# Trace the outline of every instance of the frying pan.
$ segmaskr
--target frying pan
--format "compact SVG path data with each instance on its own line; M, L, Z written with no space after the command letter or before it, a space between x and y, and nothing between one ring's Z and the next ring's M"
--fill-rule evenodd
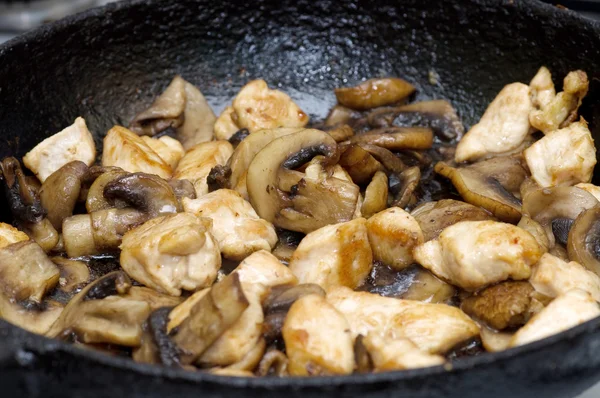
M473 124L504 84L515 81L528 82L542 64L550 68L557 79L573 69L585 69L591 78L591 89L582 112L600 139L598 68L600 64L600 26L582 19L571 12L537 2L518 0L493 0L397 1L393 5L383 0L295 0L260 0L237 2L139 0L115 4L72 17L12 40L0 47L0 156L22 155L42 139L71 124L78 115L84 116L100 147L103 134L114 124L126 124L135 113L145 108L177 73L198 86L219 112L245 82L254 78L265 78L271 86L281 87L316 119L334 103L332 88L379 76L402 76L418 87L418 99L445 98L453 103L467 126ZM271 378L248 379L223 377L145 365L79 348L31 334L0 321L0 389L2 396L37 397L192 397L260 397L264 396L309 397L380 397L393 395L404 397L564 397L577 395L600 379L600 318L542 341L507 351L458 360L449 366L389 373L335 377L279 379Z

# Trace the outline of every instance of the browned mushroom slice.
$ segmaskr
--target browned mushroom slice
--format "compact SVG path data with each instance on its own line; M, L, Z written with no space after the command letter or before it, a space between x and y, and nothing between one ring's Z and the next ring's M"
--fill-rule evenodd
M189 315L172 333L172 338L181 351L180 360L182 364L189 364L195 362L206 349L224 332L237 321L249 304L241 285L238 274L234 273L214 285L208 294L201 298L192 308Z
M455 110L449 102L445 100L433 100L431 101L417 102L399 107L378 109L372 112L368 115L369 124L374 127L388 127L392 126L405 127L414 127L418 126L431 128L435 134L447 140L457 140L461 138L464 133L464 127Z
M105 251L112 251L117 249L120 244L124 234L131 229L143 223L148 219L148 215L133 209L111 209L98 211L91 214L77 215L65 219L63 223L63 238L64 246L68 256L72 258L89 255L99 254Z
M38 334L45 334L55 322L58 318L63 310L63 305L55 301L49 300L44 301L41 305L31 306L25 306L15 302L4 295L0 293L0 317L11 324L18 326L28 331Z
M361 209L362 217L368 218L385 209L387 205L388 195L388 179L384 172L377 171L365 191L364 200Z
M334 140L339 143L340 142L345 141L354 136L354 130L349 125L345 124L342 125L334 128L333 128L327 131L327 133L331 135Z
M574 220L584 211L597 206L599 202L593 195L582 189L574 187L560 186L529 191L523 198L523 213L527 215L540 224L546 232L549 243L549 248L553 248L557 240L553 232L553 221L560 219L567 219Z
M25 232L33 239L47 252L53 249L59 241L59 234L46 217L46 212L42 206L37 188L31 184L25 176L18 160L12 157L3 159L0 163L0 167L5 196L12 214L21 229Z
M108 274L92 282L71 299L57 320L46 334L49 337L56 337L68 331L76 334L79 340L85 343L106 343L134 347L141 345L142 323L150 313L150 305L146 302L119 297L118 294L125 294L131 287L131 282L125 273L117 271Z
M193 85L186 81L185 85L186 103L184 111L184 122L177 130L177 138L182 144L184 149L187 150L200 143L211 141L213 139L214 127L217 118L203 94Z
M359 144L359 146L373 156L388 172L398 174L402 173L407 167L402 161L402 160L389 150L385 148L375 145L367 144Z
M0 290L7 297L14 301L22 301L29 300L38 303L40 303L45 293L54 287L59 281L59 269L53 264L39 245L32 241L22 241L5 247L0 250Z
M393 200L391 204L392 207L397 207L404 208L411 204L413 204L416 200L413 194L419 183L421 176L421 172L419 167L415 166L405 170L397 176L395 175L390 175L389 184L389 191L393 196Z
M184 112L186 103L185 82L180 76L176 76L164 91L147 110L137 115L130 124L130 129L139 135L148 135L153 136L171 127L176 128L182 125L184 120Z
M376 172L382 170L382 165L372 156L365 150L358 145L354 144L346 147L340 156L339 164L346 170L356 184L364 184L370 181Z
M241 142L231 156L227 164L231 170L230 183L230 187L243 195L246 193L246 175L250 164L256 155L260 151L271 142L276 139L283 136L301 131L304 128L276 128L278 129L262 130L254 133Z
M244 140L250 135L250 131L246 128L242 128L235 132L232 136L228 138L228 140L235 150L240 143Z
M355 184L335 177L313 178L293 170L305 164L316 155L325 155L325 165L337 163L338 155L336 143L327 133L312 129L306 129L276 139L262 149L253 159L248 169L247 184L250 201L260 217L272 222L275 226L289 230L307 233L326 225L348 221L353 218L358 200L359 190ZM298 181L287 191L285 190L293 180Z
M419 223L423 232L425 242L437 238L442 231L447 227L462 221L471 221L496 220L491 214L485 210L467 203L451 199L446 199L435 202L428 202L421 205L414 209L411 214Z
M294 252L300 243L300 242L304 236L303 234L291 231L280 230L276 232L278 236L278 241L275 247L271 253L287 266Z
M477 171L485 176L496 179L505 189L514 195L520 195L520 187L527 177L527 172L523 166L521 158L516 156L499 156L486 160L480 161L471 165L467 166L468 169Z
M283 377L288 376L288 370L287 372L288 362L289 362L287 356L282 352L276 349L271 349L266 352L259 364L256 372L258 376L274 376Z
M489 211L496 217L502 221L516 223L521 219L521 202L509 192L494 178L484 175L478 171L467 168L455 168L443 162L438 162L434 169L439 174L450 179L464 200L469 203L483 208Z
M90 272L86 263L61 257L54 257L50 260L59 267L60 273L59 284L61 289L65 292L70 293L86 285L90 278Z
M182 198L196 199L197 195L193 184L189 180L185 179L172 179L168 181L169 186L173 189L172 190L181 206Z
M105 167L93 166L88 170L88 175L84 177L93 180L89 188L86 198L86 210L90 213L101 210L109 209L114 207L119 208L123 208L127 206L125 202L118 200L108 200L104 195L104 190L107 184L118 178L129 173L120 168L116 167Z
M570 259L579 263L600 276L600 208L596 207L581 212L573 224L569 232L567 245L568 253Z
M413 277L410 285L406 291L399 296L399 298L410 300L415 300L430 303L447 303L456 293L455 287L439 279L430 272L422 268L418 267L416 273Z
M540 307L535 305L533 298L534 289L529 282L517 281L508 281L488 288L468 298L462 302L461 309L468 314L485 322L493 328L500 330L522 326L531 318Z
M272 288L263 303L263 310L265 317L263 328L263 334L268 343L269 343L281 338L281 329L285 320L288 311L292 304L301 297L311 294L315 294L325 297L325 291L317 284L308 283L294 286L285 285Z
M162 307L173 307L180 304L184 299L181 297L177 297L157 292L156 290L141 286L132 286L122 297L132 300L141 301L148 303L152 311L154 311Z
M72 215L76 204L79 198L82 184L82 179L88 168L86 164L80 161L74 161L65 165L48 177L41 186L40 193L41 204L47 212L47 217L55 229L60 231L62 227L62 223L64 219Z
M167 181L155 175L143 173L134 173L121 176L115 179L106 185L104 189L104 195L108 200L119 199L127 203L143 212L148 214L150 218L158 217L170 214L174 214L182 209L173 190Z
M419 149L428 149L432 147L433 143L433 133L431 129L418 127L391 127L372 130L367 133L353 136L350 140L351 143L370 144L380 146L392 150Z
M142 329L141 343L140 347L134 350L132 354L132 358L135 362L154 364L161 364L168 367L180 367L181 365L179 358L180 350L167 334L167 326L169 318L169 314L172 309L171 307L163 307L154 310L143 324Z
M368 80L354 87L339 88L334 91L337 99L340 104L349 108L354 109L363 110L396 103L405 99L415 91L415 87L403 79L397 78L382 78Z
M325 121L325 126L330 127L339 126L345 124L351 125L362 116L360 112L350 109L340 105L335 105L330 111Z

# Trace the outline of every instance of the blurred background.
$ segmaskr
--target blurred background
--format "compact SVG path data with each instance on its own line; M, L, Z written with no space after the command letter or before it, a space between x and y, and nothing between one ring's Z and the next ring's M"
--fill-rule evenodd
M87 9L93 7L101 6L118 0L0 0L0 43L20 34L44 24ZM586 17L600 21L600 0L543 0L548 3L560 5L579 12ZM600 398L600 393L600 385L599 385L579 398Z

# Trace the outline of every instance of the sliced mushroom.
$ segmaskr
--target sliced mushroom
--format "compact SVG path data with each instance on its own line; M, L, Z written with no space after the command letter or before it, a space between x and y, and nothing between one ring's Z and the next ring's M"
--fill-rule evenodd
M493 158L477 162L471 165L467 166L468 169L476 171L487 177L493 178L499 182L506 190L514 195L520 195L520 186L527 177L527 172L523 166L522 159L516 156L498 156Z
M291 259L294 252L300 243L300 242L304 236L303 234L291 231L281 230L277 231L278 238L278 242L272 252L272 254L276 257L282 262L287 265Z
M284 353L276 349L272 349L267 351L259 363L258 368L256 372L258 376L280 376L278 377L288 376L288 364L289 362L287 357Z
M325 121L325 127L331 127L340 126L344 124L353 125L355 121L361 118L362 116L360 112L347 108L338 104L333 107L330 111Z
M120 176L105 185L104 190L104 197L109 200L118 199L129 204L140 211L148 214L149 218L153 218L177 213L181 208L176 196L168 182L158 176L144 173L134 173Z
M385 108L372 111L368 116L368 120L370 125L377 128L394 126L403 127L424 127L431 128L436 135L446 140L459 140L464 133L464 127L455 110L449 102L445 100L433 100L429 101L418 102L393 108Z
M134 361L142 363L159 364L169 367L180 367L181 365L179 358L180 354L180 350L167 334L167 325L169 318L169 314L172 309L171 307L161 307L163 308L154 309L142 326L143 333L141 337L141 343L139 348L133 351L132 357Z
M432 147L433 143L433 133L431 129L418 127L391 127L372 130L367 133L353 136L349 141L352 143L363 144L370 144L380 146L390 150L423 149L428 149Z
M399 298L410 300L415 300L427 303L448 303L456 293L456 288L452 285L445 282L439 279L430 272L420 267L418 267L416 272L413 277L410 285L406 291L399 296Z
M553 233L552 226L552 221L558 219L575 219L584 211L597 206L599 202L593 195L579 188L562 186L529 191L523 198L523 213L527 215L540 224L546 232L548 239L550 249L555 246L556 239Z
M411 214L418 222L422 230L425 242L437 238L444 229L461 221L471 221L494 220L496 219L487 211L467 203L451 199L446 199L435 202L428 202L421 205L414 209Z
M62 227L62 223L64 219L72 215L79 198L82 184L82 179L88 168L86 164L80 161L75 161L67 164L62 167L47 178L42 185L40 192L40 200L42 205L47 212L47 217L55 229L60 231Z
M408 168L398 175L390 175L389 182L389 191L392 195L393 199L391 205L392 207L405 208L415 202L414 192L418 186L421 178L421 172L419 167L416 166Z
M325 291L319 285L310 283L293 286L284 285L273 287L263 302L263 310L265 317L263 328L263 336L269 343L281 338L281 330L289 309L295 301L304 296L311 294L325 296Z
M118 248L125 233L131 229L147 221L148 215L133 209L109 209L97 211L91 214L77 215L65 219L63 223L63 236L64 247L69 257L73 258L83 256L98 254L108 251L114 251Z
M517 281L507 281L491 287L479 292L462 302L461 309L468 314L485 322L492 327L498 330L519 327L523 325L535 314L536 306L532 303L533 299L534 288L529 282Z
M469 203L483 208L491 212L494 216L503 221L517 223L521 217L521 202L503 187L495 178L487 176L475 170L468 168L455 168L443 162L438 162L434 169L439 174L450 179L464 200Z
M0 164L4 193L8 203L10 211L21 229L25 232L41 246L47 252L53 249L59 241L59 234L46 217L46 212L42 206L36 187L29 183L22 170L19 161L15 158L5 158Z
M61 257L53 257L51 259L54 264L58 266L60 273L59 283L61 290L70 293L81 288L87 284L90 278L90 272L86 263Z
M368 80L354 87L338 88L335 91L336 98L340 104L352 109L363 110L391 104L397 103L405 99L415 91L415 87L403 79L397 78L381 78Z
M59 269L53 264L39 245L32 241L24 241L15 243L0 249L0 292L13 301L23 301L28 300L36 303L40 303L45 294L55 286L59 280Z
M201 91L189 82L185 82L186 103L184 113L184 120L183 125L178 128L176 137L182 144L184 149L187 150L200 143L211 141L213 138L213 130L217 118Z
M149 108L135 117L130 124L130 129L140 135L148 135L153 136L169 128L176 128L182 125L184 120L184 113L186 101L185 82L180 76L176 76L165 90L154 102Z
M377 171L365 191L365 195L361 210L362 215L366 218L370 217L386 208L388 199L388 177L381 171Z
M394 173L398 175L407 169L407 167L402 161L402 160L389 150L382 147L375 145L367 144L359 144L361 148L368 152L370 154L390 173Z
M0 317L4 320L12 324L34 333L44 335L56 321L63 310L63 305L55 301L49 300L45 301L40 305L33 306L29 305L22 305L7 297L3 294L0 294Z
M228 140L232 145L235 151L235 149L240 143L250 135L250 131L246 128L242 128L235 132L232 136L228 138Z
M160 293L153 289L141 286L133 286L128 289L127 293L121 295L121 297L132 300L141 301L148 303L153 311L163 307L174 307L182 303L183 298Z
M249 304L240 283L239 275L234 273L214 285L208 294L203 297L192 307L189 315L171 334L173 340L179 348L181 353L180 360L182 364L189 364L195 362L206 350L214 342L230 327L238 320ZM208 329L206 325L212 325Z
M120 168L116 167L110 167L92 166L83 178L87 182L91 184L88 189L85 197L86 205L86 210L90 213L101 210L106 210L114 207L119 208L123 208L127 206L125 202L114 200L108 201L104 195L104 189L107 184L117 178L129 173Z
M311 128L277 138L261 150L250 163L247 176L247 185L250 201L260 217L281 228L307 233L323 226L350 220L355 212L359 191L355 184L333 177L322 179L314 179L292 170L301 166L316 155L325 155L327 164L335 164L338 159L336 142L326 133ZM296 179L297 183L287 193L281 183Z
M256 155L266 146L274 140L280 137L301 131L304 128L275 128L277 129L262 130L252 134L240 143L229 159L228 164L231 171L230 182L231 189L234 189L247 198L246 176L249 166Z
M577 262L596 274L600 276L600 207L593 207L580 213L575 220L569 232L567 245L568 253L570 259Z
M329 130L327 130L327 133L331 135L334 140L339 143L347 140L354 136L354 130L349 125L345 124L343 124L343 125L335 127Z
M185 179L172 179L167 182L172 189L181 207L183 198L196 199L197 195L193 184L189 180Z
M369 153L358 145L354 144L346 147L340 155L339 163L348 173L356 184L364 184L370 181L376 173L382 169L382 165Z

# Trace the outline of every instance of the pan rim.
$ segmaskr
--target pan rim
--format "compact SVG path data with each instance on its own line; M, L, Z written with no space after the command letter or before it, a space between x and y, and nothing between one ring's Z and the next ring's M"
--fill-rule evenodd
M174 381L198 383L209 383L237 388L276 388L280 387L303 388L316 388L375 384L428 377L450 373L458 373L468 371L478 367L488 365L545 350L554 345L564 341L580 339L587 335L600 332L600 316L589 321L560 333L525 345L494 353L488 353L451 362L451 366L441 366L380 373L358 374L343 376L293 377L260 377L256 378L213 375L205 372L193 372L134 362L131 358L115 357L98 352L85 350L70 344L26 331L0 319L0 330L11 330L18 331L16 339L23 339L22 345L9 348L15 351L19 350L64 352L78 359L89 359L106 366L131 371L142 375L160 377ZM125 0L92 9L73 15L18 36L0 45L0 60L4 57L9 57L12 50L19 46L24 46L33 41L50 36L56 32L94 17L105 17L107 12L115 12L142 4L154 4L161 0ZM559 18L579 25L581 29L588 29L596 31L600 34L600 23L585 18L573 11L559 8L536 0L514 0L517 6L540 17L547 18L552 22ZM507 1L499 0L465 0L478 6L505 6Z

